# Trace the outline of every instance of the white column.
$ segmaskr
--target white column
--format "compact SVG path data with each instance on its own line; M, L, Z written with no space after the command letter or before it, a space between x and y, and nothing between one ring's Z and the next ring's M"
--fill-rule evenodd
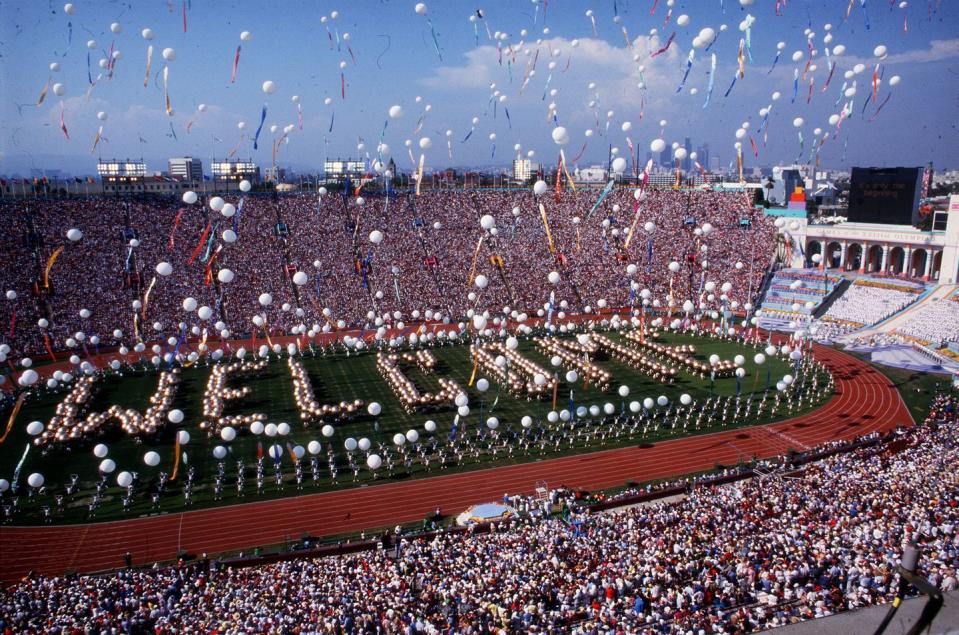
M882 248L881 263L880 262L879 272L886 273L887 269L888 257L890 250L889 244L885 244Z
M912 277L912 273L911 269L913 248L909 246L904 248L903 262L902 273L908 277Z
M929 249L926 252L926 256L925 271L923 276L923 280L928 281L930 277L932 269L932 263L934 255L933 250Z
M841 248L839 268L842 270L845 270L847 262L848 241L841 241Z

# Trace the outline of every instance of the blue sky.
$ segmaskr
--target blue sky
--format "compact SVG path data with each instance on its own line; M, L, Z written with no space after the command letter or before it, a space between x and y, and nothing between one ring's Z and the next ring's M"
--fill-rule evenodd
M774 0L758 0L745 8L736 0L661 0L655 0L529 1L429 2L426 16L415 13L413 1L286 2L187 0L187 33L183 32L182 0L120 2L76 0L74 15L65 15L62 2L6 0L0 6L0 173L24 172L32 166L93 172L96 157L146 157L150 169L164 169L168 155L223 156L238 145L238 155L270 165L273 141L289 123L296 127L278 148L277 163L305 169L320 166L324 156L374 155L381 135L401 168L412 167L404 142L411 139L416 158L425 153L427 167L506 164L515 156L514 144L548 164L558 155L550 134L557 122L568 129L567 158L581 153L580 166L604 160L610 144L627 153L627 136L644 162L651 140L706 142L725 164L733 160L737 128L750 122L744 142L746 165L789 163L800 155L799 131L804 134L803 158L807 159L816 128L835 133L828 121L849 99L838 100L845 72L862 62L851 114L837 138L822 145L823 166L936 164L937 168L959 166L959 5L945 0L910 0L904 9L886 0L856 1L846 22L847 0L789 0L777 17ZM87 40L98 42L89 56L93 78L111 45L122 54L111 79L100 78L88 96ZM744 77L724 96L737 67L741 20L754 16ZM719 33L710 50L697 49L685 88L677 94L694 37L706 26ZM816 70L801 78L798 98L791 104L794 69L806 70L807 28L813 32ZM161 78L163 48L174 48L176 60L168 63L172 118L165 114ZM869 100L876 45L888 48L876 103ZM828 91L821 92L828 71L823 49L845 45ZM718 56L715 87L708 107L704 108L711 54ZM772 104L767 145L762 147L759 109ZM40 108L35 103L48 79L64 85L63 98L50 91ZM265 103L268 113L257 151L250 141ZM502 64L487 30L506 34ZM144 88L147 44L155 48L150 76ZM393 104L403 105L405 117L384 123ZM242 43L236 83L230 82L233 57ZM478 42L468 17L481 8L485 17L477 22ZM105 138L95 153L89 152L100 124ZM540 54L525 91L520 89L538 49ZM769 73L780 40L786 44L776 69ZM275 81L278 91L268 96L260 88L265 80ZM675 32L675 40L663 55L650 57ZM475 116L480 121L468 141L462 143ZM301 97L303 130L292 95ZM815 79L811 104L806 103L809 77ZM156 34L151 43L140 36L147 26ZM70 140L60 130L61 103ZM892 96L872 122L868 121L890 92ZM421 137L430 137L433 146L421 152ZM752 155L749 135L758 143L759 157ZM548 115L550 102L556 104L556 123ZM239 42L243 30L252 32L252 41ZM113 21L123 26L119 35L109 31ZM452 130L452 161L445 131ZM790 59L796 50L805 56L798 64ZM902 79L895 88L887 82L894 74ZM346 99L341 97L341 71L346 83ZM592 9L597 35L585 10ZM824 43L828 22L833 41Z

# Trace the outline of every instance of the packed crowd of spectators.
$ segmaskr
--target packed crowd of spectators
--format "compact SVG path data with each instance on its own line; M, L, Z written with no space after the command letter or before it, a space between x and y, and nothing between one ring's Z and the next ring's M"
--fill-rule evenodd
M848 324L856 328L875 324L898 312L916 300L920 295L915 292L907 291L892 287L882 287L866 284L853 283L844 293L828 310L824 315L827 320Z
M551 291L575 312L603 300L611 307L640 302L636 289L631 292L626 266L636 264L635 280L664 304L671 282L676 302L698 298L705 280L732 283L731 299L743 305L756 290L773 252L775 226L742 193L651 191L642 204L638 223L634 223L632 190L615 190L589 215L598 194L587 191L535 198L529 191L424 192L421 196L367 196L364 202L337 194L246 198L240 212L228 219L201 202L191 206L178 201L94 199L3 202L0 242L13 247L0 255L0 325L14 356L44 353L46 334L53 349L89 349L134 340L134 300L142 301L153 277L158 277L136 327L145 339L176 337L179 322L238 333L251 332L254 313L265 313L269 328L288 331L297 324L362 324L371 310L382 316L398 311L409 321L412 311L432 309L458 317L474 306L498 312L504 307L534 312L548 301ZM182 306L187 297L210 309L207 321ZM480 227L483 215L495 218L495 236ZM156 276L156 266L163 261L172 264L172 275ZM482 290L471 284L471 274L484 275L489 284ZM47 286L43 273L55 249L65 247L50 268ZM236 274L231 282L221 282L216 273L224 267ZM274 302L264 309L257 300L266 291ZM293 284L294 272L306 273L306 284ZM71 228L83 232L77 242L66 239ZM549 238L539 212L540 201L546 210ZM375 230L385 237L378 245L368 238ZM227 229L238 235L235 243L223 240ZM673 274L667 266L675 260L682 268ZM554 270L561 278L555 285L547 277ZM636 228L627 248L630 227Z
M807 465L797 478L768 477L721 486L694 488L684 500L595 514L572 510L556 518L517 517L484 534L440 533L428 539L404 540L399 547L325 559L303 559L245 568L202 565L125 571L102 577L58 578L28 577L0 594L0 628L14 631L78 629L166 632L250 632L407 633L594 632L719 633L752 632L889 601L896 594L898 562L905 543L916 542L921 552L920 573L943 590L956 590L959 561L959 445L956 440L956 397L939 395L926 424L900 433L889 443L871 444Z
M896 329L898 334L938 347L943 346L947 343L959 341L959 303L944 298L931 301L920 307L911 314L907 322Z
M853 283L833 304L816 324L816 339L823 341L831 341L835 338L859 329L876 324L899 312L917 300L921 294L922 287L912 288L898 285L859 280Z

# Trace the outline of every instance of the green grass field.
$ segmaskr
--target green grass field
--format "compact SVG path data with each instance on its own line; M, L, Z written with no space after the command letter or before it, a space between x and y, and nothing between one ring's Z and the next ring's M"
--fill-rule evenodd
M168 484L156 510L150 503L148 492L155 486L160 470L170 471L174 457L174 440L177 429L188 430L192 441L183 447L196 474L192 507L258 500L353 486L369 482L372 474L364 467L356 484L345 463L344 439L366 437L390 445L393 434L417 428L424 443L430 440L422 425L429 418L437 422L436 439L447 441L456 408L407 415L375 367L375 353L345 355L341 353L302 357L320 404L356 399L383 404L376 432L373 418L365 413L337 426L331 441L341 466L338 485L330 482L325 448L320 454L320 478L315 484L311 476L308 453L304 459L304 488L300 492L293 482L291 462L285 451L282 466L286 486L281 490L274 485L272 460L266 458L264 493L257 494L254 476L258 440L267 448L271 442L305 446L312 440L324 441L318 423L304 427L295 408L291 379L285 360L273 360L258 378L231 382L231 386L250 385L252 394L228 406L225 414L266 413L271 423L288 422L293 430L288 437L255 437L245 430L229 445L199 429L201 403L210 367L185 368L173 407L183 411L186 417L180 426L169 425L154 439L143 441L126 436L116 425L97 438L68 449L30 450L20 473L21 509L16 522L39 522L43 505L53 505L55 522L80 522L88 520L87 506L98 479L98 460L91 451L95 443L106 443L117 466L95 517L98 521L183 509L182 481L187 467L181 465L180 479ZM679 381L669 386L663 384L601 354L594 359L614 377L608 391L560 382L557 409L567 408L572 388L576 407L614 403L617 412L630 401L665 395L675 404L683 392L700 401L711 393L710 381L680 371ZM499 386L493 381L485 394L468 387L471 412L460 425L459 435L485 433L483 423L491 414L500 420L500 436L522 432L519 422L525 414L544 420L552 401L527 401L502 391L494 408ZM714 353L727 360L742 353L747 359L742 395L765 390L767 367L774 383L792 369L784 359L775 358L758 368L753 362L754 349L732 342L671 333L660 340L671 345L695 343L697 359L705 360ZM105 378L88 411L99 412L114 404L144 411L157 383L156 371L128 371ZM0 476L9 480L28 442L25 427L32 420L47 421L66 392L60 391L32 397L24 406L8 439L0 448ZM453 378L466 389L472 369L467 345L433 347L438 363L434 375L406 368L407 375L423 390L438 390L438 376ZM599 422L578 424L575 440L555 450L547 445L546 457L599 449ZM464 470L542 459L538 447L534 453L480 454L446 470ZM218 461L211 454L215 445L229 446L222 502L213 500L212 484ZM601 440L605 449L683 434L664 429L641 436L628 434ZM124 493L114 479L122 469L139 474L133 505L125 512L119 503ZM72 474L79 476L79 492L58 511L52 502ZM749 425L795 416L821 405L806 403L804 407L751 417ZM27 499L26 477L35 471L45 475L47 493ZM400 464L392 478L416 478L439 472L435 459L430 473L416 461L409 471ZM529 341L521 341L520 352L548 369L551 362ZM246 461L245 498L236 498L236 459ZM735 395L736 379L716 379L714 394ZM161 454L160 466L147 468L141 457L151 449ZM719 430L719 424L704 425L690 434ZM616 392L620 385L628 386L631 394L624 401ZM383 469L380 478L390 478Z

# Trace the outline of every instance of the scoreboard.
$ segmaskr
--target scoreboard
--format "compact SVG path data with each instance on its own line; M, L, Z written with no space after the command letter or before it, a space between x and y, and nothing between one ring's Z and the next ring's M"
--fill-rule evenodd
M912 168L899 167L895 168L852 168L849 197L848 216L849 221L870 223L912 225L918 222L918 212L924 172L923 168L918 167Z

